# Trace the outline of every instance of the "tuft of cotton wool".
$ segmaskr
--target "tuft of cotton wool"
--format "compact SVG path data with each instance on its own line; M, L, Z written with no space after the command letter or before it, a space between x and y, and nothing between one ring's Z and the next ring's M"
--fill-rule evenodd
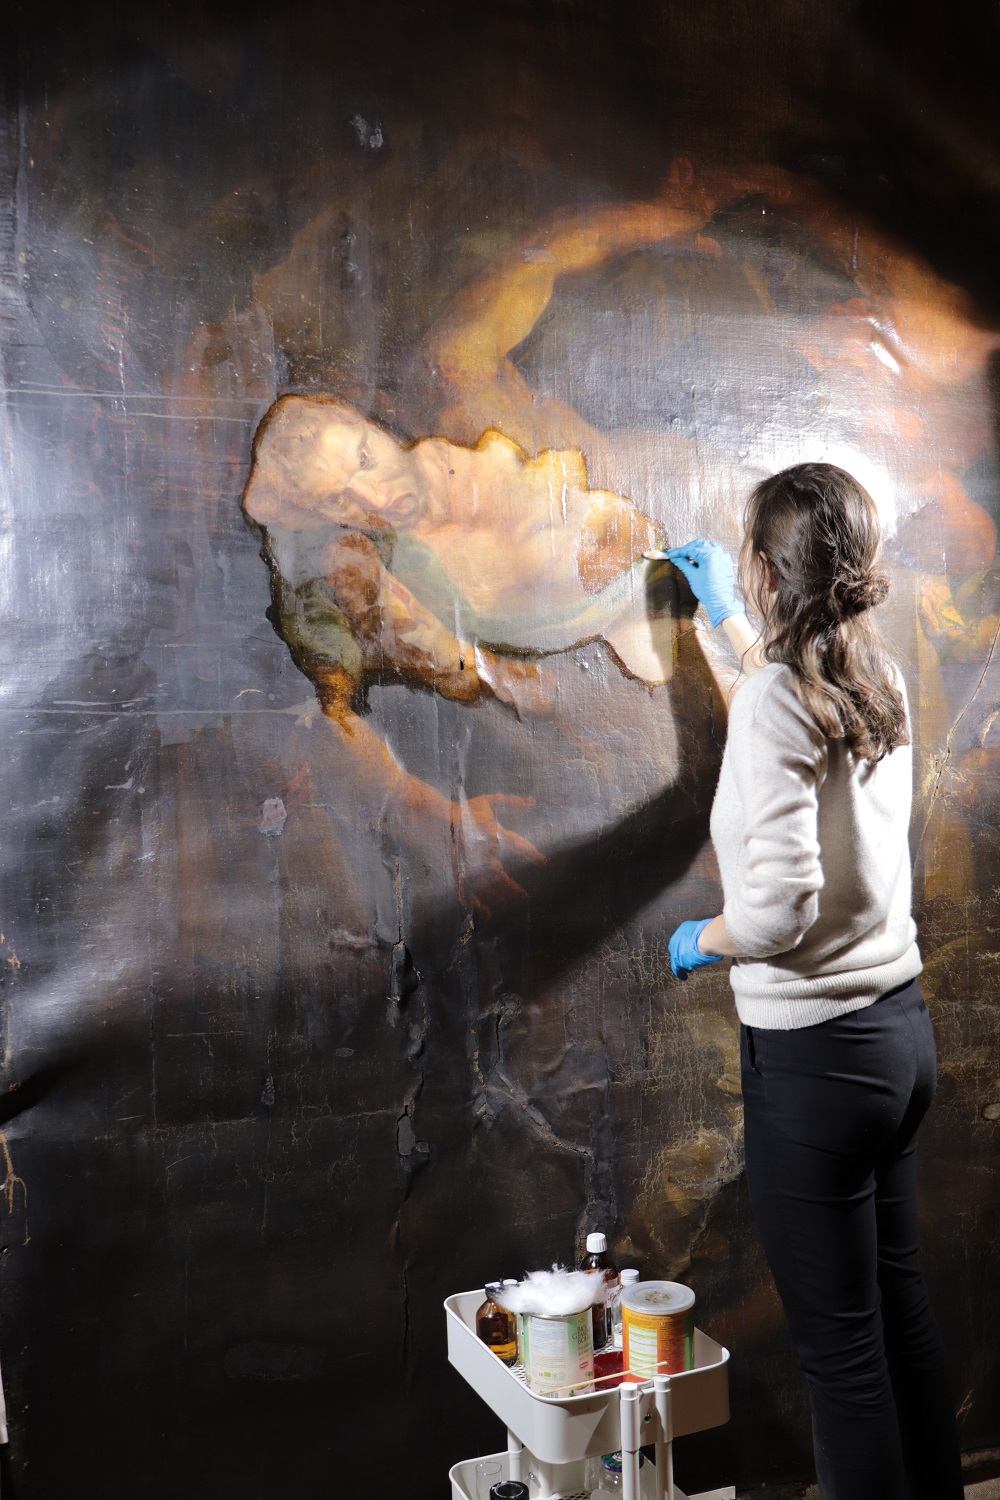
M530 1271L523 1281L515 1286L504 1286L494 1291L494 1298L507 1310L514 1313L558 1317L578 1313L605 1297L606 1285L603 1277L582 1271L570 1271L555 1265L551 1271Z

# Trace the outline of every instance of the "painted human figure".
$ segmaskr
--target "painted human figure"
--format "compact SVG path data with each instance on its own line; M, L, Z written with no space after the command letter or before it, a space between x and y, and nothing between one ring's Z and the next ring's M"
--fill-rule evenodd
M257 432L254 463L243 501L245 514L264 529L264 553L271 572L276 625L297 664L315 685L322 708L365 763L401 785L411 809L451 817L435 792L397 767L358 709L369 682L402 679L465 703L489 694L523 713L545 708L536 660L602 638L627 675L658 685L670 677L676 626L675 591L664 567L641 556L657 538L656 526L620 496L590 489L579 452L544 452L532 460L501 434L489 431L473 449L431 438L405 449L387 430L338 401L288 396L276 403ZM464 804L461 816L479 821L485 834L500 810L520 808L523 800L499 795ZM536 857L531 844L507 831L504 836L522 856Z
M522 715L552 710L539 672L538 659L602 639L626 674L654 686L670 679L677 622L676 589L668 569L641 557L660 538L658 525L622 495L592 487L580 449L542 447L536 430L526 434L529 451L495 429L481 430L473 443L431 437L405 447L384 427L334 398L287 396L274 403L258 428L243 505L246 516L264 529L264 554L271 572L275 623L365 782L383 786L403 838L436 821L478 846L467 862L483 866L471 898L479 905L518 893L499 858L502 847L528 860L540 858L530 841L503 827L500 818L526 811L527 799L502 793L452 801L402 768L360 710L366 684L396 677L465 703L492 695ZM623 250L673 236L695 237L703 215L667 204L626 206L561 219L545 250L523 264L542 269L492 306L507 321L499 342L518 337L518 316L533 321L547 300L559 268L596 263ZM592 433L573 412L550 410L545 426L559 440L579 441ZM507 427L525 436L499 386L496 406Z
M456 698L474 695L476 686L499 684L502 669L492 657L556 653L600 636L609 644L627 673L650 683L669 678L673 617L650 607L647 584L655 569L641 557L657 538L656 525L620 496L590 489L582 456L572 451L545 452L532 460L498 432L487 432L473 450L435 438L404 448L387 430L336 400L288 396L276 403L259 429L253 470L244 495L244 512L268 532L268 559L279 578L281 632L306 656L320 654L318 585L322 579L330 604L323 635L329 666L321 673L325 708L335 716L347 714L364 671L399 672ZM348 636L334 643L339 617Z
M937 397L980 373L997 337L977 327L965 299L916 259L869 228L845 232L825 193L789 173L695 175L682 163L675 165L660 201L563 212L515 244L455 295L424 338L411 364L412 388L424 394L424 430L444 434L407 446L345 403L326 397L285 397L261 423L243 507L264 529L279 629L366 777L383 777L409 808L467 828L487 847L496 885L510 892L498 851L505 834L496 815L524 809L520 799L488 795L454 807L400 768L359 710L365 682L400 676L461 702L492 695L524 714L547 709L538 658L600 637L626 672L650 684L668 679L676 630L664 570L655 576L640 560L643 550L676 525L695 529L711 514L734 523L731 489L759 476L751 463L672 430L649 435L637 461L566 403L532 389L515 364L514 352L545 312L560 276L585 273L636 250L672 240L690 256L721 256L721 248L703 233L718 209L753 196L794 216L815 253L843 274L857 293L790 334L811 364L856 398L856 435L908 497L900 537L919 568L965 572L991 559L997 535L991 518L967 496L959 474L984 441L978 430L961 436L948 466L920 467L928 443L923 414Z

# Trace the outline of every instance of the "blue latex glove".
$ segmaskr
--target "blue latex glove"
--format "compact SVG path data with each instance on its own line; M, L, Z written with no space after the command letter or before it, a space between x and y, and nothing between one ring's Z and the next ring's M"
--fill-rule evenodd
M682 922L675 931L669 942L669 949L672 971L677 978L686 979L689 972L702 966L721 962L721 955L709 955L702 952L698 944L700 935L713 919L707 918L699 921L689 920Z
M684 575L697 599L704 605L713 627L717 627L728 617L745 613L745 606L736 598L734 566L729 555L718 543L702 538L697 538L683 546L667 549L665 555Z

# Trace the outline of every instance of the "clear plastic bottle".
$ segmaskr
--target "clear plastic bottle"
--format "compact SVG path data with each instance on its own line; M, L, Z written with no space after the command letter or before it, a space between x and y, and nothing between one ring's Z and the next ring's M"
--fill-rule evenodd
M622 1452L617 1451L589 1461L586 1472L585 1482L588 1487L591 1500L616 1500L625 1493L622 1474ZM640 1472L644 1462L643 1456L640 1452L639 1459Z
M639 1280L640 1274L638 1270L631 1268L624 1268L619 1275L619 1284L613 1291L610 1307L612 1330L612 1343L615 1348L623 1348L622 1313L621 1296L625 1289Z
M484 1288L485 1300L476 1312L476 1331L479 1338L509 1367L517 1362L517 1337L514 1317L494 1300L494 1294L503 1283L490 1283Z
M618 1280L616 1268L607 1253L607 1238L602 1232L588 1234L586 1242L586 1253L581 1263L581 1269L591 1274L600 1274L604 1280L604 1297L592 1305L593 1331L593 1346L595 1351L602 1349L610 1342L611 1332L609 1301Z
M622 1463L620 1451L604 1455L591 1461L587 1477L591 1500L614 1500L623 1494Z

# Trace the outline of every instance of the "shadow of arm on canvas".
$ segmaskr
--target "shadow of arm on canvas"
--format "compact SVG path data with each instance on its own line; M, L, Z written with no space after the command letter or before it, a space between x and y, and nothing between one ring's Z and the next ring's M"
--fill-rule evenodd
M543 984L590 953L609 933L632 920L643 909L664 898L669 889L681 881L708 839L711 789L705 786L693 794L685 787L673 785L590 842L571 845L548 855L544 869L508 860L508 874L526 892L525 910L501 910L489 925L500 935L526 923L533 973L537 984Z
M690 630L679 637L677 667L670 691L677 728L677 763L670 784L594 836L549 849L543 863L521 859L513 846L505 850L504 867L512 886L486 909L475 909L475 928L484 938L515 938L524 945L534 984L541 985L581 960L611 933L654 904L668 902L670 890L684 879L709 838L709 819L725 736L726 705L723 692L705 658L698 635ZM409 930L415 953L426 952L424 935L438 928L441 912L424 911ZM531 834L530 813L521 822Z

